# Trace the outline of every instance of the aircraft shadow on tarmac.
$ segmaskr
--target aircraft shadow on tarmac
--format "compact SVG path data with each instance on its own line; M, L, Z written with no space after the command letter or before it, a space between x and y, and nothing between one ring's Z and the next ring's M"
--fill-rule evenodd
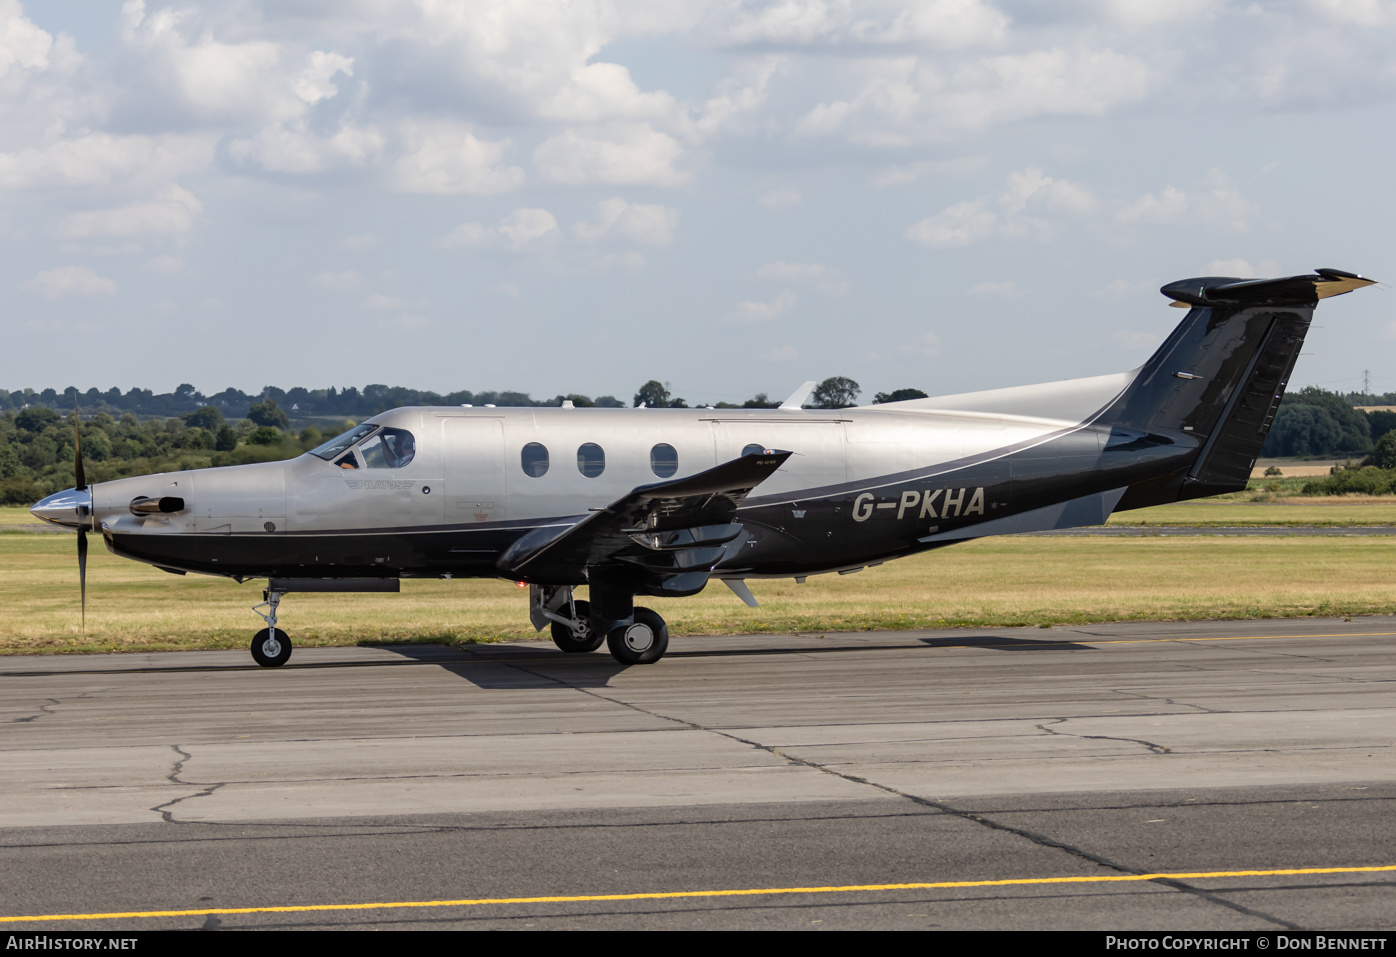
M621 664L606 654L563 655L550 645L536 647L477 645L457 648L441 645L386 645L377 647L423 664L437 664L445 671L470 682L483 689L556 689L606 687L612 676L627 670L629 666Z
M939 637L918 639L930 647L950 647L981 648L1003 651L1089 650L1092 646L1071 641L1044 639L1031 639L1003 636L974 636L972 637Z

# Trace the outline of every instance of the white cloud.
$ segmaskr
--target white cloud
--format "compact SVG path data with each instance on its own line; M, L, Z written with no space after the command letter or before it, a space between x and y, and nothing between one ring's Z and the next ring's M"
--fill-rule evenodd
M116 291L116 284L111 280L99 275L86 266L71 265L40 272L32 279L23 284L25 291L40 294L49 299L56 299L72 296L112 296Z
M660 246L671 243L681 215L678 210L656 204L632 204L618 196L597 203L594 223L580 222L573 225L573 234L585 242L594 242L615 236L645 245Z
M984 200L955 203L934 216L922 220L907 228L905 235L911 240L928 246L939 247L963 246L991 237L997 228L998 220L997 214L988 208Z
M69 214L57 228L58 235L65 238L88 238L145 235L180 235L193 229L203 208L199 200L186 190L178 186L172 186L162 191L154 200L135 203L119 208Z
M234 43L219 39L216 31L197 23L199 10L160 8L147 15L144 0L130 0L122 7L123 37L137 64L144 69L153 95L168 98L193 115L206 119L237 120L286 120L303 113L308 104L297 92L304 80L288 73L286 50L274 40L242 36Z
M1157 284L1151 284L1147 282L1133 283L1121 278L1089 293L1092 298L1112 300L1119 300L1134 294L1151 291L1157 289Z
M869 180L869 185L879 188L908 184L929 175L961 175L978 171L988 164L990 157L986 155L974 155L955 159L936 161L920 161L899 166L886 167L875 172Z
M618 119L643 120L663 119L673 112L675 105L674 97L665 91L646 93L639 90L626 67L616 63L596 62L579 67L573 71L567 81L539 104L538 112L544 117L569 122L597 122Z
M479 139L467 128L456 124L440 122L428 124L408 124L404 136L406 151L396 162L391 180L391 187L399 192L409 193L490 195L512 190L523 183L525 173L518 167L501 165L512 143L508 139L492 142Z
M1063 213L1075 216L1087 216L1096 209L1097 204L1091 192L1079 184L1046 176L1040 169L1030 167L1008 175L997 204L1003 213L991 209L988 199L960 202L909 227L905 235L916 242L935 247L963 246L998 235L1008 238L1032 238L1044 240L1052 235L1052 224L1042 217L1027 215L1028 211Z
M206 168L212 162L215 137L185 134L141 135L117 135L94 132L10 153L0 153L0 188L15 190L51 187L163 184L177 176Z
M595 264L599 269L624 268L633 270L641 268L645 265L645 260L642 254L635 251L629 251L621 253L612 253L604 256Z
M335 75L341 72L352 78L354 59L339 54L322 51L314 51L308 55L306 67L293 82L293 89L301 99L310 104L335 96L339 89L331 82Z
M770 302L752 301L740 301L733 310L732 317L741 321L766 321L787 313L795 306L797 296L789 290L784 290Z
M374 248L380 243L380 236L371 233L346 237L339 242L339 247L346 250L357 251L366 251Z
M561 234L556 219L548 210L535 208L521 208L515 210L503 218L496 227L476 222L464 223L457 227L441 241L446 248L464 247L502 247L517 251L554 240Z
M49 64L49 55L53 45L53 37L27 19L18 0L0 0L0 77L4 77L13 67L35 70L44 70Z
M1138 352L1145 351L1151 351L1159 345L1161 339L1157 333L1141 331L1118 330L1109 334L1109 339L1122 349Z
M1232 277L1243 279L1266 278L1278 277L1282 274L1278 263L1272 260L1260 260L1255 266L1243 259L1236 259L1213 260L1203 267L1200 275L1207 276Z
M1056 48L990 58L985 61L988 72L997 82L991 82L985 91L952 98L952 102L960 108L981 111L978 121L1014 119L1047 114L1070 115L1102 115L1111 107L1141 99L1149 89L1149 69L1142 59L1110 49L1069 51Z
M926 332L911 343L902 344L898 348L901 353L908 355L934 358L940 356L942 347L940 337L935 332Z
M495 240L497 234L493 228L477 222L468 222L458 226L442 240L442 245L448 248L465 247L484 247L492 244Z
M408 307L408 301L398 297L392 297L380 294L373 294L366 298L361 304L363 308L377 310L402 310Z
M757 278L779 280L785 282L803 282L813 284L817 291L827 295L841 295L847 293L849 286L841 271L825 265L812 263L808 264L777 261L762 266L755 274Z
M182 271L185 265L184 261L178 257L166 254L157 256L146 262L142 267L146 271L164 274L172 274Z
M429 318L403 313L389 319L379 320L379 326L387 329L407 331L417 330L425 328L432 324Z
M706 25L708 30L726 44L797 46L915 45L941 49L996 43L1010 24L1008 18L994 7L979 0L933 0L912 4L889 2L853 2L849 0L779 0L775 3L718 5Z
M1220 171L1214 170L1208 174L1203 190L1188 193L1168 185L1156 195L1151 193L1119 207L1116 218L1120 223L1132 225L1215 225L1234 231L1245 231L1248 227L1248 220L1258 209L1240 194Z
M610 124L597 132L581 132L571 128L551 137L535 149L533 156L535 165L544 178L555 182L576 185L591 183L638 184L674 186L688 181L689 175L675 168L683 153L679 141L642 123Z
M803 202L803 196L798 190L792 187L778 187L763 194L759 200L760 204L767 209L780 209L798 205Z
M798 358L799 354L793 345L787 343L763 354L762 358L774 361L788 361Z
M322 272L313 277L312 281L316 286L335 291L351 291L358 288L361 283L361 278L359 274L352 270L340 272Z
M273 172L303 174L319 172L337 166L363 167L377 163L386 147L386 137L376 128L345 125L329 135L319 135L308 130L304 119L292 123L267 126L252 137L233 140L228 147L228 155L237 160L254 164ZM431 189L402 191L435 191Z
M1040 169L1030 167L1020 172L1009 174L1000 204L1009 214L1020 213L1032 205L1051 211L1063 211L1081 215L1091 213L1097 204L1089 189L1065 180L1057 180L1044 175Z
M1009 280L1002 282L984 282L974 285L969 291L969 295L1009 298L1014 299L1022 297L1025 293L1017 287L1016 281Z
M507 241L511 248L518 249L545 237L552 238L560 232L554 215L544 209L522 208L514 211L502 219L499 226L499 232Z

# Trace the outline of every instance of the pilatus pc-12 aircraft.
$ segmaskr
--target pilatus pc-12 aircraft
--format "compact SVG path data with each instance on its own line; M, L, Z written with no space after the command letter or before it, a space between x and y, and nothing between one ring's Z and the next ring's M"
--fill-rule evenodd
M79 451L75 488L47 497L31 510L46 521L77 529L80 576L85 586L86 532L99 532L110 552L174 572L269 580L251 653L261 666L281 666L291 655L291 640L276 627L278 602L291 592L397 592L402 578L501 577L529 585L531 621L565 652L591 652L603 642L624 665L656 662L668 647L666 623L635 599L693 595L717 577L750 606L757 604L743 580L844 572L983 536L1100 524L1113 512L1243 489L1275 414L1319 300L1373 283L1339 269L1318 269L1314 274L1267 280L1208 277L1172 282L1160 291L1188 314L1148 361L1133 372L839 410L803 410L812 382L774 410L411 407L391 409L291 461L177 472L86 485ZM590 602L573 597L580 585L588 585Z

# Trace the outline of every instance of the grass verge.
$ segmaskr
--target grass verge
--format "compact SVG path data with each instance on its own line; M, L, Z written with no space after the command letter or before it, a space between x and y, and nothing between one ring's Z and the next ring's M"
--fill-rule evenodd
M1124 620L1183 620L1387 614L1396 613L1396 577L1389 572L1396 544L1390 538L1324 537L1225 538L1172 536L1164 538L996 538L943 549L846 576L815 576L802 586L788 580L749 582L763 607L749 610L718 582L696 597L653 602L676 634L778 633L1052 625ZM138 651L245 647L261 622L248 610L261 599L261 583L167 574L93 549L90 555L87 634L81 632L74 539L65 535L0 535L0 654ZM406 642L470 643L538 637L527 622L526 594L511 583L492 580L406 581L401 595L291 595L283 602L281 624L301 647Z

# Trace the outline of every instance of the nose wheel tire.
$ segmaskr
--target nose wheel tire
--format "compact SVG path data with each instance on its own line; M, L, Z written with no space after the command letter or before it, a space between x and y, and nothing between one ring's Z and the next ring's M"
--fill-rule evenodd
M286 663L292 655L292 644L286 633L278 629L263 629L254 636L251 647L251 654L257 664L263 667L278 667Z
M557 647L565 653L585 653L595 651L605 639L604 635L596 632L590 622L590 604L584 600L575 600L573 605L577 619L582 623L581 631L575 630L561 623L555 621L551 623L551 637ZM560 613L565 614L566 605Z
M635 607L633 624L616 627L607 634L606 639L610 653L619 662L624 665L647 664L657 662L667 650L669 636L666 623L658 614L647 608Z

